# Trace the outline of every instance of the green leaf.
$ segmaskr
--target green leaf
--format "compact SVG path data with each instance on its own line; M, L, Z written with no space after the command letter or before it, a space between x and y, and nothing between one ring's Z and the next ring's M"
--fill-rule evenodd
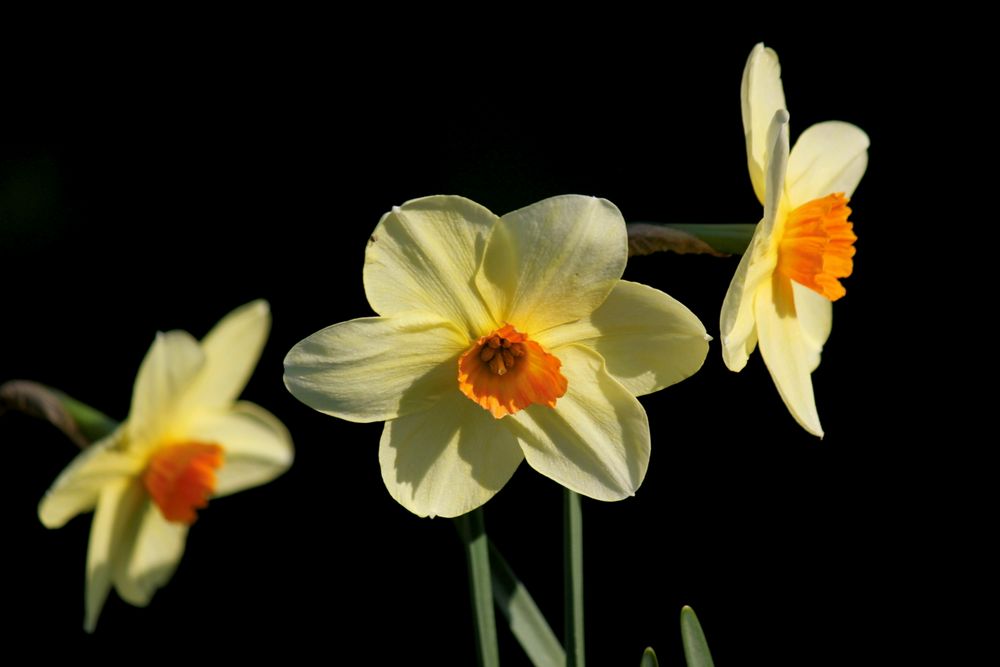
M658 661L655 652L651 647L647 647L644 652L640 663L640 667L658 667Z
M495 545L491 541L489 545L494 600L507 621L513 634L532 663L536 667L564 667L566 660L565 651L525 586L520 581Z
M688 606L683 606L681 613L681 631L687 667L715 667L713 662L704 633L693 609Z

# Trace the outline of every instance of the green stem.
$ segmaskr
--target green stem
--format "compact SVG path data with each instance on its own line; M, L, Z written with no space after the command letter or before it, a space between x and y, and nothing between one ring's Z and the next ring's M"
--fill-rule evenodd
M756 226L755 224L747 224L734 223L730 224L670 224L666 226L686 232L701 239L720 252L735 254L743 254L748 246Z
M81 433L92 442L102 439L118 427L118 423L103 413L57 390L52 391L58 397L63 407L75 421Z
M566 663L567 667L585 667L584 649L583 567L582 538L582 516L580 496L566 488L564 496L564 553L565 637Z
M465 548L468 567L472 607L475 620L475 635L477 646L477 664L481 667L499 667L499 660L490 571L488 538L486 532L483 512L481 508L456 518L456 524Z
M59 429L81 449L107 436L118 427L118 423L99 411L70 397L64 393L33 381L23 380L11 380L0 385L0 415L7 410L15 410L47 421Z

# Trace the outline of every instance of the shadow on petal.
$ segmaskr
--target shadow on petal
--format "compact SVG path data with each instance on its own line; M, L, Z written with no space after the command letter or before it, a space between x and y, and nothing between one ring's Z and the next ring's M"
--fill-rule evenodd
M431 409L388 422L383 432L380 451L383 479L390 493L405 507L422 516L457 516L482 505L506 484L523 458L520 447L503 420L494 419L489 413L460 393L456 387L454 393L444 397Z
M588 348L573 346L564 350L569 388L567 394L557 402L555 409L533 406L517 415L518 435L528 462L536 471L581 494L600 500L614 501L633 495L646 475L650 452L650 436L645 411L634 396L605 370L602 359Z

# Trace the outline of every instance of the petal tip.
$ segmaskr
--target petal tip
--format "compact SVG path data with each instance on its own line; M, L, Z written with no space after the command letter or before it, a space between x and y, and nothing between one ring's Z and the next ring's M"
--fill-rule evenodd
M66 522L60 522L55 520L51 513L46 511L46 499L49 497L46 495L39 504L37 511L38 518L42 525L49 529L55 529L61 527Z
M262 315L270 313L270 307L269 302L265 299L256 299L247 305L248 310L252 310Z

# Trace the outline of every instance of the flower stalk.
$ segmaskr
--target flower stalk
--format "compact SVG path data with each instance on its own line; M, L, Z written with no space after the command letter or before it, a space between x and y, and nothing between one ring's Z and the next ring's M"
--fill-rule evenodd
M36 382L25 380L12 380L0 385L0 415L7 410L15 410L47 421L60 430L82 450L92 443L108 435L118 427L118 422L99 411L59 391Z
M642 222L634 222L627 225L630 256L645 255L657 252L668 251L680 254L705 254L718 257L727 257L734 254L741 255L746 251L754 232L756 225L743 223L721 224L669 224Z
M463 543L467 562L477 650L477 666L482 667L499 667L499 660L490 567L489 545L482 508L478 508L468 513L456 518L456 526Z
M564 559L565 629L566 663L567 667L583 667L585 663L584 652L584 633L582 523L581 498L576 492L566 489L564 495Z

